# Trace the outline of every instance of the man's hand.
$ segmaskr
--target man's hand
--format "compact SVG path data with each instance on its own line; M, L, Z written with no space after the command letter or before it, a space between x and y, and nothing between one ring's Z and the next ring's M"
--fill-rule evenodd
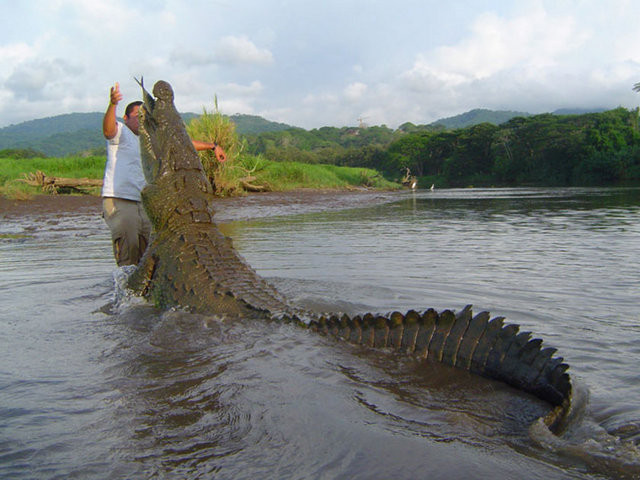
M216 143L205 142L191 139L196 151L212 150L218 161L222 162L226 161L227 157L225 152L223 148Z
M116 82L114 86L110 88L110 103L115 106L122 100L123 96L120 91L118 82Z
M227 159L225 151L220 146L216 144L213 150L216 157L219 162L223 162Z
M111 139L115 137L117 133L116 106L122 100L123 96L120 92L118 82L116 82L114 86L110 88L110 101L103 119L103 134L106 139Z

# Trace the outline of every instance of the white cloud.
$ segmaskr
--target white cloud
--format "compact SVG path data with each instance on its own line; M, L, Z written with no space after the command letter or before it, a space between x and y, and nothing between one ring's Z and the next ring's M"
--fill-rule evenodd
M344 91L344 95L347 100L352 102L356 102L364 97L367 91L367 85L361 82L354 82L346 87Z
M251 41L246 37L226 36L217 41L214 49L216 61L224 64L237 65L241 64L264 65L269 65L273 63L273 54L267 49L260 49Z
M56 58L51 60L31 60L20 63L8 77L3 85L12 92L16 98L25 98L29 100L38 100L48 98L54 98L57 96L62 99L68 94L63 87L70 84L70 80L78 76L82 72L82 68L63 59Z
M494 13L486 13L479 16L474 22L471 28L471 35L454 45L441 46L429 53L418 55L411 69L400 76L407 81L407 86L417 91L456 87L476 81L486 79L505 71L517 71L519 75L534 77L543 75L545 70L556 67L587 40L588 34L578 30L575 20L569 17L552 17L540 7L532 11L517 17L509 19L502 18Z
M140 12L126 2L119 0L93 0L89 2L85 0L57 0L52 2L43 2L42 6L48 11L48 15L58 14L64 17L70 26L77 27L87 33L94 35L102 35L106 42L111 35L125 35L129 29L135 29L135 19L139 18Z
M27 59L33 58L35 54L33 47L23 42L17 43L0 46L0 61L3 67L4 72L10 66Z
M173 49L170 54L170 63L179 63L186 66L203 66L215 63L215 56L212 52L203 50L196 48L187 48L184 46L180 46Z
M473 35L459 46L442 48L438 53L442 63L473 78L486 78L497 72L517 66L536 69L554 66L566 55L572 52L586 40L588 34L578 31L574 18L568 17L552 17L540 8L514 19L505 19L493 14L482 14L472 26Z
M254 114L254 109L251 103L243 100L235 98L237 99L223 99L219 101L219 110L223 113L228 115L232 115L237 113L244 114Z
M263 86L260 81L255 80L248 85L242 85L235 83L230 83L225 85L221 87L221 91L224 95L243 96L256 96L263 92Z
M329 92L318 94L309 93L301 100L304 105L317 107L322 108L329 104L335 104L339 102L339 95L334 94Z
M400 80L402 80L405 87L416 92L429 92L446 88L455 87L470 81L468 77L459 73L450 72L429 61L421 55L419 55L411 69L399 75Z
M478 108L508 109L538 113L564 107L600 107L609 108L634 102L630 92L631 80L640 63L628 58L617 60L612 52L614 41L620 41L620 36L598 36L598 23L591 16L587 20L574 11L551 13L538 2L533 9L509 17L501 16L496 13L482 13L471 23L467 34L454 43L438 46L417 55L412 66L396 76L398 91L387 116L402 121L396 107L404 108L405 120L413 120L407 116L411 113L424 122Z
M199 66L204 66L218 64L230 66L249 65L267 66L273 63L273 54L267 49L260 49L246 37L239 37L227 36L213 42L215 44L215 48L206 48L183 44L178 45L173 48L170 54L170 62L178 62L188 67Z

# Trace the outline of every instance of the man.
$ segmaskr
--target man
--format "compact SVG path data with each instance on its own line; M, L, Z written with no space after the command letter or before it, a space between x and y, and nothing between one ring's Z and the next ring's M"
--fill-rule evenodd
M151 230L151 225L142 205L140 193L145 184L140 155L138 114L142 102L138 101L130 103L125 110L122 123L116 120L116 107L123 97L117 82L110 90L110 102L103 119L103 134L107 141L107 159L102 187L103 207L103 216L111 232L114 256L118 266L136 265L147 247ZM226 160L226 154L218 144L191 140L197 151L213 149L219 162Z

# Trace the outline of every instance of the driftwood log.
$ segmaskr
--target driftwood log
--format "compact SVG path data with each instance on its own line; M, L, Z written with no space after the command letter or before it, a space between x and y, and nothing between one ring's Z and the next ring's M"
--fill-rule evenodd
M245 191L254 192L261 192L268 191L268 187L261 185L257 185L252 183L257 179L253 176L248 176L240 179L239 181L241 185Z
M97 187L101 187L104 182L100 179L78 178L68 178L48 176L42 171L37 171L34 173L25 174L25 178L20 180L32 186L40 186L44 192L53 194L57 194L59 189L72 189L82 191L85 189Z

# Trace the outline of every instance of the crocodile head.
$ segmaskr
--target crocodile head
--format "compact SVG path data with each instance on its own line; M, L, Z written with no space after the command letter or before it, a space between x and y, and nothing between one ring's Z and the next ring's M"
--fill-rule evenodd
M167 223L172 216L175 222L174 206L163 197L170 191L180 191L184 193L178 201L180 210L192 210L195 202L197 211L203 209L203 203L209 205L213 190L205 174L199 157L186 131L183 121L175 107L173 89L169 83L161 80L155 83L152 96L144 87L142 80L139 80L143 95L143 103L139 112L139 129L141 158L143 170L148 185L142 192L143 202L152 223L157 228ZM210 209L204 208L210 215L214 214Z

